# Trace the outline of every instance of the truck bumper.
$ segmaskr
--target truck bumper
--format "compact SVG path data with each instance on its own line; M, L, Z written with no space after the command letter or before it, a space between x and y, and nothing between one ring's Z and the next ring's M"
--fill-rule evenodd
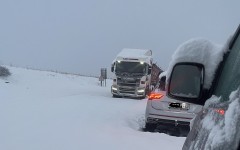
M125 96L128 97L144 97L146 96L145 92L146 94L145 88L127 87L112 86L111 89L111 93L114 95L125 97Z

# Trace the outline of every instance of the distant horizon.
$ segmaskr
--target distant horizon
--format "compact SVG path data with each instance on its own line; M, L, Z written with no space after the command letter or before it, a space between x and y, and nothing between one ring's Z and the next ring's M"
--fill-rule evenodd
M84 74L78 73L64 72L65 71L51 70L52 69L48 70L42 69L30 67L26 67L11 65L7 65L4 64L0 65L1 66L6 67L8 70L9 68L10 67L24 69L28 70L39 71L50 72L62 74L73 75L79 76L90 77L99 78L99 75ZM112 79L110 78L112 77L108 78L108 79Z
M95 0L91 1L76 0L63 1L53 0L29 1L31 0L0 1L0 8L1 25L0 32L0 64L11 65L22 67L28 67L46 70L55 70L60 72L64 72L80 74L99 75L101 68L107 68L110 76L110 67L113 60L118 53L124 48L149 49L153 50L153 62L157 62L158 66L165 70L167 69L173 53L182 43L190 39L201 37L209 40L215 43L223 45L234 32L239 24L240 19L239 10L240 1L236 0L230 1L209 1L205 0L199 1L184 0L180 1L156 1L158 0L148 1L136 0L130 1L124 0L120 1L114 0L110 1L106 0L100 1Z

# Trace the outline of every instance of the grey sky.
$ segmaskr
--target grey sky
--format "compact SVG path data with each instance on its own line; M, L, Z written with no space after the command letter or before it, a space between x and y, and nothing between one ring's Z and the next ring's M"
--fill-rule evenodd
M112 61L118 52L123 48L137 48L152 49L155 61L165 70L168 66L172 54L179 45L185 41L197 37L203 37L217 43L224 44L229 36L234 32L240 22L239 0L226 1L220 0L150 0L50 0L6 0L0 2L0 17L1 21L0 28L0 60L1 64L12 64L18 66L61 71L85 74L98 75L101 67L106 67L109 69Z

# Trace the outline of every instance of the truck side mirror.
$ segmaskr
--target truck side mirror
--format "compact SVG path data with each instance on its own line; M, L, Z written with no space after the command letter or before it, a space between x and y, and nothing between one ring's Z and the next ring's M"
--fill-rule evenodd
M203 94L204 74L204 67L202 64L196 63L191 63L187 62L185 63L178 63L174 66L169 79L168 88L167 92L168 96L172 97L172 98L196 104L204 105L205 101L202 98Z
M115 63L114 62L111 66L111 72L114 72L114 67Z
M111 68L111 72L115 71L114 70L114 66L112 64Z
M152 67L148 67L148 75L150 75L152 70Z

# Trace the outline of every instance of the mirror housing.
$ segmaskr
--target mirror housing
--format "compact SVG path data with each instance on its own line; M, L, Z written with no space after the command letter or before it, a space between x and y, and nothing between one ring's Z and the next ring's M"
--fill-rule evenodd
M148 75L150 75L152 70L152 67L149 66L148 69Z
M165 91L166 80L166 76L165 75L163 76L159 79L159 88L161 91Z
M111 66L111 72L114 72L114 67L115 63L114 62Z
M169 79L167 91L167 95L172 98L175 99L190 103L204 105L205 101L203 98L203 91L204 78L205 74L203 65L199 63L185 62L180 62L182 63L177 63L173 68Z

